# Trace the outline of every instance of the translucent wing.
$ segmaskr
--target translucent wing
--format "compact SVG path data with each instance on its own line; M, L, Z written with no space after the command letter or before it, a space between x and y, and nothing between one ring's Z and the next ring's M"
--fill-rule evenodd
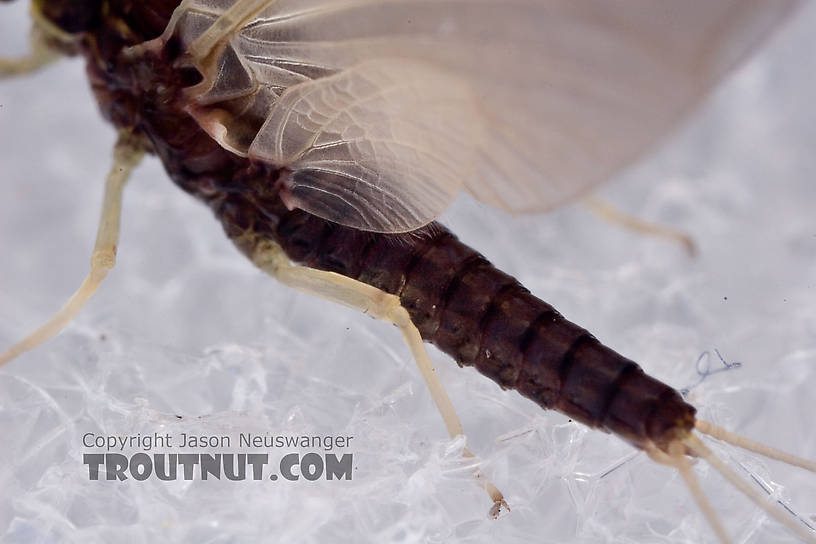
M228 150L291 170L287 182L289 203L340 224L380 232L401 232L418 228L438 216L462 187L482 201L513 212L539 211L558 205L611 176L656 143L702 95L789 11L795 0L277 0L238 25L238 31L225 32L214 54L196 60L205 78L192 94L192 114ZM186 48L202 37L235 1L231 0L191 0L181 5L166 35L176 33Z
M473 165L477 128L472 121L478 113L468 88L458 80L422 64L414 64L409 60L376 59L361 63L328 77L295 85L283 93L249 148L249 157L287 166L293 171L288 180L288 203L326 218L365 230L399 232L412 230L426 223L444 210L459 190L465 172ZM437 90L429 94L423 91L430 85Z

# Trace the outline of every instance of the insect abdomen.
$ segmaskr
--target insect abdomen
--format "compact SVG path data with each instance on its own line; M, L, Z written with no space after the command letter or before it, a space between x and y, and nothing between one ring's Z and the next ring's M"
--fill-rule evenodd
M472 366L507 390L514 389L546 409L555 409L589 426L610 431L638 445L651 441L661 445L693 427L695 408L685 403L674 389L646 375L637 364L606 347L585 330L563 318L553 307L534 296L513 278L499 270L437 223L417 233L401 236L370 234L334 225L297 210L283 215L275 228L276 240L293 260L315 268L337 272L398 295L424 339L436 345L464 366Z

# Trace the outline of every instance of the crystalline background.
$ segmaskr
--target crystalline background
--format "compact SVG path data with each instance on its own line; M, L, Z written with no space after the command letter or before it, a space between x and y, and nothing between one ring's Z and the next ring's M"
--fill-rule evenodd
M611 436L589 431L500 388L434 350L431 354L466 427L468 445L482 458L482 469L504 493L513 511L496 522L486 519L489 501L460 460L462 440L450 440L397 330L360 314L288 290L256 270L233 249L208 211L173 187L154 158L141 165L127 190L118 265L95 298L61 336L0 370L0 534L3 542L556 542L675 543L715 541L678 476ZM443 219L463 239L610 346L641 363L651 373L678 388L696 383L697 356L716 349L741 368L710 376L688 396L707 420L806 457L816 458L811 386L816 382L816 117L811 98L816 95L816 6L809 6L715 94L702 110L655 155L601 189L601 196L639 217L682 228L692 234L700 246L699 258L689 259L677 246L607 225L578 204L538 217L510 218L463 198ZM78 60L68 60L35 75L0 84L0 347L12 344L59 307L86 274L114 132L98 115ZM154 433L235 434L239 432L354 435L355 471L351 482L88 481L81 435ZM719 445L716 449L737 471L761 481L803 519L816 524L816 476ZM697 466L706 491L736 542L764 543L795 540L701 464ZM25 50L26 5L1 6L0 55Z

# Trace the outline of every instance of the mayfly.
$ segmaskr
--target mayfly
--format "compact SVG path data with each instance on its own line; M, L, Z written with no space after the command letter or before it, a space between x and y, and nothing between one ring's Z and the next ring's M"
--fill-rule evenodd
M377 241L389 235L359 234L363 231L390 233L413 231L440 213L463 183L476 197L512 210L536 209L576 195L635 157L685 111L788 7L783 3L696 6L654 13L635 3L619 15L599 6L576 9L536 2L501 5L492 2L296 3L282 2L184 3L169 22L167 6L153 6L140 17L115 3L105 3L106 10L85 12L78 2L68 13L60 3L38 3L40 21L55 23L89 40L81 45L91 57L91 77L106 114L120 126L146 133L177 182L213 205L234 241L259 265L301 287L355 304L315 274L304 285L295 269L290 276L275 247L264 243L263 232L288 232L286 252L291 259L360 278L366 267L353 274L347 268L354 257L388 252ZM412 266L431 265L425 278L444 281L447 305L456 300L452 293L470 280L487 282L480 287L516 309L502 319L477 320L483 335L496 335L496 344L467 356L468 320L450 325L463 342L438 338L441 317L435 308L408 307L422 333L458 356L509 388L518 388L546 406L555 405L582 421L606 427L690 476L683 453L704 454L703 445L683 439L691 414L671 391L655 385L655 400L682 415L637 422L627 420L637 409L615 409L615 398L584 385L595 379L588 370L569 374L603 351L585 332L563 330L567 365L554 376L555 392L533 375L526 390L517 384L528 365L503 367L502 342L524 347L523 359L538 345L534 331L561 319L527 295L503 276L479 276L488 264L458 246L442 230L431 229L387 245L407 253ZM196 139L174 125L191 119L166 117L178 90L188 107L183 110L219 144L182 157L173 154ZM640 381L638 368L621 359L609 391L623 391L625 381ZM506 60L525 54L523 46L550 53L514 72ZM447 250L460 255L464 269L434 277L433 265L444 269ZM399 265L390 262L367 282L385 289ZM557 52L569 45L584 64L581 72ZM316 236L335 250L309 255ZM542 88L552 91L544 110L534 108ZM607 84L593 89L581 83L588 73ZM354 230L332 227L295 209L301 209ZM523 181L545 172L552 182L531 185ZM487 301L482 313L490 316L505 308ZM341 34L364 29L380 31L353 39ZM481 85L463 85L479 69ZM431 287L403 279L420 294ZM514 320L527 323L518 334L512 331ZM384 26L367 20L372 14L384 17ZM246 170L241 162L246 155L256 162ZM255 206L263 210L268 220L252 215ZM542 20L539 9L559 16ZM160 25L163 36L147 43ZM506 41L508 30L523 37ZM589 156L575 156L575 149L588 150ZM547 126L533 113L547 114ZM224 179L212 173L233 172ZM520 184L505 191L503 183Z

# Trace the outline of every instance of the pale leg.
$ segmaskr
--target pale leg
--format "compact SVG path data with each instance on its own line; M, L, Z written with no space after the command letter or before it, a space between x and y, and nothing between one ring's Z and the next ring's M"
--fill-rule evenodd
M398 327L410 349L443 419L450 436L464 435L463 429L454 408L431 363L418 329L412 322L406 309L402 306L398 297L366 284L335 273L292 265L279 246L273 242L264 240L257 245L252 257L253 262L261 269L271 274L283 284L306 293L319 296L389 322ZM490 515L496 517L502 508L507 506L500 491L482 475L479 469L474 469L475 476L493 500L494 505ZM466 447L464 456L475 457Z
M692 236L685 232L667 226L649 222L633 216L615 207L611 204L595 196L591 196L584 199L583 203L591 211L605 221L642 234L662 238L679 243L692 258L697 255L697 246Z
M24 56L16 59L0 58L0 78L22 75L33 72L55 61L61 57L60 53L50 48L47 43L44 33L39 25L35 24L31 29L30 38L30 51Z
M187 52L199 63L203 63L218 45L224 42L253 17L277 1L275 0L244 0L234 4L219 17L206 31L191 44Z
M114 265L119 235L122 195L124 186L132 171L144 154L142 146L130 134L121 134L114 149L114 159L112 168L106 180L102 211L95 244L91 259L91 270L79 288L69 299L62 308L40 327L17 344L0 354L0 366L19 355L36 347L54 336L72 320L95 292L102 281Z

